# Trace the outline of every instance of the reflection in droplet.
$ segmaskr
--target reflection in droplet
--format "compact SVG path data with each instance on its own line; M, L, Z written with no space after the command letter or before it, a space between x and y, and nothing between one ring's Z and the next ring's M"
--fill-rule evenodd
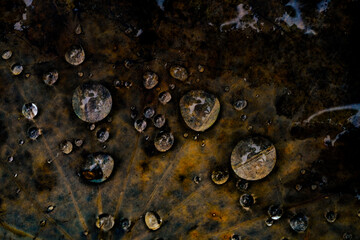
M260 137L254 137L242 140L238 142L233 151L231 157L231 165L235 173L241 178L248 180L257 180L261 179L265 177L271 172L275 165L276 161L276 151L274 145L268 140L264 138Z
M297 232L303 232L307 229L308 225L308 219L303 213L299 213L295 215L290 219L290 225L293 230Z
M268 215L272 218L270 219L276 220L280 219L283 213L283 209L278 205L271 205L268 210Z
M94 123L102 120L110 113L112 105L112 98L109 90L102 85L98 83L92 82L86 82L75 89L72 99L72 104L74 111L78 117L82 120L86 122Z
M46 73L44 73L42 79L43 77L43 80L46 84L51 86L52 85L58 80L58 72L57 70L53 70L51 71L50 71Z
M114 218L113 216L109 214L103 213L98 216L96 220L96 227L105 232L111 230L115 223Z
M212 172L211 177L212 180L215 184L220 185L224 184L229 178L229 174L228 170L216 170Z
M143 76L144 81L143 82L144 87L147 89L151 89L155 87L158 83L158 75L156 73L152 72L146 72Z
M145 221L146 225L149 229L154 231L160 228L161 224L162 224L162 220L160 216L155 212L147 212L145 215Z
M70 64L76 66L82 64L85 59L85 54L84 50L81 46L77 45L72 45L69 50L65 53L65 60Z
M2 59L6 60L10 59L12 55L12 51L8 50L7 50L3 52L2 55Z
M73 145L70 141L66 140L61 143L60 144L60 150L65 154L69 154L71 153L73 149Z
M174 142L174 137L172 133L170 132L169 132L162 131L158 133L155 138L154 143L156 149L161 152L165 152L167 151L173 146Z
M157 114L153 119L154 126L158 128L162 128L164 125L166 121L165 116L162 114Z
M162 91L159 95L159 99L160 103L162 103L164 105L168 103L171 99L172 97L170 93L171 92L165 91L163 93Z
M252 195L246 193L246 194L241 195L240 200L239 199L240 204L243 208L247 209L255 203L255 201Z
M114 166L114 162L113 158L109 155L104 153L95 153L88 155L88 156L85 163L82 168L81 170L81 174L84 178L86 180L90 182L96 183L100 183L103 182L109 178L113 170Z
M220 104L217 98L213 95L208 93L201 90L194 90L189 92L182 97L180 101L180 108L181 114L187 126L196 131L204 131L213 125L217 118L220 111Z
M135 129L139 132L143 132L146 128L147 127L147 123L145 119L137 119L134 123L134 125Z
M33 103L26 103L28 104L24 104L22 108L22 114L23 114L25 118L29 119L33 119L38 113L38 109L36 105Z
M42 130L36 127L32 127L30 128L29 128L27 133L29 138L33 140L35 140L42 134Z
M11 66L11 71L13 75L17 75L21 74L23 70L23 66L20 64L17 63Z
M172 66L170 69L170 75L174 78L181 81L185 81L188 77L188 75L187 71L184 67L178 66Z

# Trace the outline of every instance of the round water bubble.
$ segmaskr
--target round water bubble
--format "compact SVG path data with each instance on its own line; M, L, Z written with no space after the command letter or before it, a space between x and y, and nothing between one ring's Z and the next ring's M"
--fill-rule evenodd
M33 103L26 103L28 104L24 104L22 108L22 113L24 117L28 119L32 119L38 114L38 110L37 106Z
M70 64L76 66L82 64L85 59L85 52L83 48L79 45L74 45L69 48L69 49L65 54L65 60Z
M156 115L153 119L153 122L154 126L158 128L162 128L164 125L166 121L165 116L161 114Z
M226 183L229 178L229 174L228 170L224 170L220 169L222 170L214 170L211 175L211 178L213 182L217 185L221 185L225 183Z
M160 216L155 212L147 212L145 215L145 223L146 225L149 229L154 231L160 228L162 223L162 220Z
M164 105L168 103L168 101L169 103L172 97L170 93L171 92L165 91L160 93L158 98L160 103L162 103Z
M81 174L84 178L86 180L93 183L99 183L103 182L109 178L113 170L114 166L114 162L113 158L109 155L104 153L96 153L88 155L88 156L85 163L82 168L81 173Z
M106 232L112 229L115 223L114 218L113 216L109 214L103 213L98 216L96 220L96 227L105 232Z
M252 206L255 202L255 201L252 195L250 194L244 193L246 194L241 195L240 200L239 199L240 205L244 208L248 208Z
M271 205L268 210L268 215L272 218L270 219L276 220L280 219L283 213L283 209L278 205Z
M290 225L293 230L297 232L303 232L307 229L308 225L308 220L307 215L306 217L303 213L299 213L295 215L290 219Z
M331 223L335 222L335 221L337 217L337 216L336 212L332 211L328 211L325 213L325 217L327 221L327 222Z
M150 107L146 107L144 110L143 115L144 113L144 117L149 119L153 117L155 113L155 112L154 108Z
M55 70L52 70L43 74L43 80L46 84L51 86L51 85L55 84L58 79L58 75L59 75L57 70L53 69Z
M96 136L98 141L103 143L104 142L108 140L109 136L109 132L106 128L102 128L100 129L96 132Z
M137 119L134 123L134 125L135 129L139 132L143 132L146 128L147 127L147 123L145 119Z
M167 151L173 146L174 142L174 137L172 133L170 132L162 131L158 133L155 138L154 143L156 149L161 152L165 152Z

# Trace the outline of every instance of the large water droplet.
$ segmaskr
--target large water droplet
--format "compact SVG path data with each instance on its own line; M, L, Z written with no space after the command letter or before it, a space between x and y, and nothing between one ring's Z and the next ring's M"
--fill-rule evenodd
M156 149L161 152L165 152L169 150L173 145L174 143L174 137L172 133L170 132L160 131L155 138L154 143Z
M104 153L93 153L95 154L90 154L87 158L85 163L81 171L81 174L87 181L95 183L99 183L103 182L110 177L114 167L114 162L113 158L109 155Z
M70 64L76 66L81 64L85 59L85 54L84 50L81 46L77 45L72 45L69 50L65 53L65 60Z
M103 213L98 216L96 220L96 227L105 232L106 232L112 229L115 223L114 218L113 216L109 214Z
M217 118L220 110L220 104L217 98L213 95L208 93L201 90L194 90L189 92L182 97L180 101L180 108L181 114L187 126L196 131L204 131L213 125Z
M170 75L174 78L181 81L185 81L188 77L188 75L187 71L184 67L178 66L172 66L170 69Z
M22 114L23 114L25 118L29 119L33 119L38 113L38 109L36 105L33 103L26 103L28 104L24 104L22 108Z
M238 143L232 152L231 159L231 165L235 173L241 178L248 180L257 180L261 179L265 177L271 172L275 165L276 161L276 151L274 145L268 140L264 138L260 137L252 137L254 138L249 138L239 141Z
M298 213L290 219L290 225L293 230L297 232L303 232L307 229L308 225L308 218L302 213Z
M72 104L74 111L79 118L84 121L92 123L100 121L106 117L110 113L112 105L112 98L109 90L102 85L97 83L92 82L88 82L83 84L76 88L72 98Z
M155 212L147 212L145 215L145 221L146 225L149 229L154 231L160 228L161 224L162 224L162 220L160 216Z

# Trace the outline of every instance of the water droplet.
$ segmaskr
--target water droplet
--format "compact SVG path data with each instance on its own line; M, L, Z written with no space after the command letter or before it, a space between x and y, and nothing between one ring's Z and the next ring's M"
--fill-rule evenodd
M106 232L112 229L115 223L114 218L113 216L109 214L103 213L98 216L96 220L96 227L105 232Z
M78 35L82 33L82 28L80 24L78 24L75 29L75 34L77 34Z
M241 236L237 235L238 234L233 234L230 240L241 240L242 239Z
M194 90L189 92L182 97L180 101L180 108L181 114L184 120L188 127L196 131L204 131L210 127L214 124L217 118L220 111L220 104L218 99L213 95L208 93L201 90Z
M18 175L16 172L14 175L15 179Z
M133 61L129 60L125 60L124 63L125 68L130 69L133 65L134 64Z
M271 227L273 225L274 221L272 218L269 218L265 220L265 224L269 227Z
M78 72L78 76L81 77L83 77L84 73L82 72Z
M88 155L88 156L84 165L81 171L81 174L87 181L95 183L99 183L103 182L110 177L114 167L114 162L113 158L109 155L104 153L95 153Z
M40 222L40 226L43 227L46 225L46 220L41 220Z
M38 113L38 109L36 105L33 103L26 103L28 104L24 104L22 108L22 114L23 114L25 118L29 119L33 119Z
M124 84L125 87L129 89L130 88L132 87L132 82L128 81L125 81Z
M247 106L247 101L245 100L238 100L234 102L233 107L236 109L234 110L240 111L246 108Z
M276 151L274 145L268 140L264 138L260 137L252 137L254 138L249 138L239 141L238 143L232 152L231 159L231 165L235 173L241 178L248 180L257 180L261 179L265 177L271 172L275 165L276 161Z
M195 176L193 179L193 181L197 184L199 184L201 181L202 180L200 176Z
M33 140L35 140L42 134L42 130L36 127L32 127L30 128L29 128L27 133L29 138Z
M169 88L172 90L174 90L176 86L174 85L176 84L169 84Z
M147 123L145 119L137 119L134 123L134 125L135 129L139 132L143 132L146 128L147 127Z
M156 73L152 72L146 72L143 76L144 81L143 82L144 87L147 89L151 89L155 87L158 83L158 75Z
M52 212L55 208L57 206L51 205L49 206L48 207L46 211L48 213Z
M5 50L2 54L2 59L7 60L11 58L12 56L12 51L8 50Z
M20 139L18 142L19 145L23 145L25 143L24 140Z
M69 154L71 153L73 149L73 145L70 141L66 140L61 143L60 144L60 150L65 154Z
M163 114L159 114L157 115L153 118L153 122L155 127L159 128L163 127L166 121L165 116Z
M299 213L295 215L290 219L290 225L293 230L297 232L303 232L307 229L308 225L308 219L303 213Z
M303 176L306 172L306 171L307 170L303 169L300 171Z
M81 147L83 143L83 140L81 139L77 139L75 140L75 144L77 147Z
M205 147L206 146L205 141L204 139L201 144L201 147Z
M130 116L133 120L134 119L137 117L138 113L138 112L135 108L131 108Z
M171 92L165 91L163 93L162 91L159 95L159 102L163 104L164 105L168 103L171 99L172 97L170 93Z
M13 156L9 156L8 158L8 162L13 162L14 159Z
M189 137L188 136L188 133L184 133L183 136L185 138Z
M51 164L53 160L51 159L47 159L47 163L50 164Z
M103 143L103 142L107 141L107 140L109 137L109 132L106 128L102 128L98 130L96 134L96 136L98 141Z
M181 81L185 81L188 77L188 75L187 71L184 67L178 66L172 66L170 69L170 75L174 78Z
M120 220L120 225L121 229L122 229L126 232L130 230L131 225L131 221L129 219L125 218Z
M13 75L17 75L21 74L23 70L23 66L20 64L17 63L11 66L11 71Z
M316 190L317 189L317 185L316 184L312 184L311 186L311 190Z
M204 72L205 69L204 66L200 65L198 65L198 70L200 73Z
M240 118L243 122L244 121L247 119L247 115L244 114L240 116Z
M268 210L268 214L271 218L271 219L275 220L279 220L283 214L283 209L278 205L271 205Z
M144 110L143 115L144 113L144 117L149 119L153 117L155 113L155 112L154 108L150 107L146 107Z
M302 185L298 184L295 186L295 188L297 191L301 191L302 187Z
M252 195L246 193L242 195L241 196L239 201L241 206L246 209L253 205L255 202L255 201Z
M212 180L215 184L220 185L224 184L229 178L229 174L228 170L216 170L212 172L211 177Z
M112 98L109 90L102 85L97 83L92 82L88 82L83 84L76 88L72 98L72 104L74 111L78 117L82 120L86 122L94 123L102 120L110 113L112 105Z
M155 212L147 212L145 215L145 223L146 225L149 229L154 231L160 228L161 224L162 224L162 220L160 216Z
M329 211L325 213L325 217L327 221L327 222L331 223L335 222L336 218L337 218L337 214L333 211Z
M230 87L229 86L225 86L224 89L225 92L229 92L230 91Z
M351 235L353 234L348 233L344 233L343 235L343 239L346 240L351 240L353 236Z
M28 78L32 75L30 73L26 73L25 76L27 78Z
M54 69L54 70L48 72L43 74L43 80L46 84L51 86L52 85L58 80L58 71Z
M93 131L96 127L96 125L94 124L90 124L89 129L91 131Z
M165 152L167 151L173 146L174 142L174 137L172 133L170 132L169 132L162 131L158 133L155 138L154 143L156 149L161 152Z
M83 233L84 236L88 236L89 235L89 231L85 230Z
M65 60L70 64L76 66L82 64L85 59L85 53L83 48L79 45L72 45L69 50L65 53Z

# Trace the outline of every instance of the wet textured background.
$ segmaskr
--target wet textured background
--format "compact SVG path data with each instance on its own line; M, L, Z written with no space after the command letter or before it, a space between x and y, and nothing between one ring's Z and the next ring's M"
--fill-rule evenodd
M353 110L324 113L307 123L302 122L317 111L332 107L360 103L359 46L358 28L360 4L357 0L301 1L272 0L268 1L188 1L158 0L137 1L1 0L0 5L0 51L11 50L14 56L0 62L0 236L4 239L158 239L229 239L234 233L248 239L342 239L345 232L351 233L354 239L360 239L360 202L359 115L359 105L353 105ZM277 162L273 171L264 179L250 183L247 192L255 196L256 204L247 211L240 207L239 198L242 193L235 186L238 179L230 167L230 155L237 142L245 137L260 135L272 140L277 150ZM89 131L89 125L76 117L71 105L72 94L76 87L89 79L101 83L110 90L113 100L113 107L109 117L97 124L94 131ZM200 135L188 128L181 117L178 103L182 95L192 89L201 89L216 95L221 103L221 110L215 125ZM130 115L130 106L135 106L140 114L145 106L154 106L157 113L166 114L167 126L174 134L175 144L167 153L158 153L153 146L153 140L158 131L151 125L142 135L135 130ZM99 185L87 184L76 175L87 154L98 151L110 154L115 159L115 169L110 179ZM82 44L86 55L84 63L75 67L65 61L64 54L72 44ZM95 228L96 215L106 212L115 216L115 226L109 233L101 233ZM297 233L289 227L289 218L300 211L309 217L309 226L305 233ZM147 229L142 216L149 210L156 211L163 219L163 226L153 233ZM266 227L267 209L272 204L282 204L285 215L271 227ZM230 168L230 179L219 187L211 182L210 173L218 167ZM59 145L62 140L84 139L84 145L67 156L60 151ZM142 84L142 74L150 70L159 74L159 86L147 91ZM190 76L187 81L181 82L172 78L168 70L174 64L186 67ZM33 121L25 119L21 114L22 105L28 102L36 103L40 112ZM42 74L53 68L59 71L59 79L54 86L47 86L42 79ZM97 129L104 126L110 128L110 139L104 143L98 142L95 135ZM27 128L35 126L43 129L43 135L34 141L26 137ZM158 94L165 89L171 91L172 99L166 106L158 103ZM131 231L124 233L118 223L121 218L129 218L132 222ZM337 211L338 219L332 224L326 222L324 215L328 210ZM15 63L23 64L25 70L18 76L13 76L9 68ZM237 112L232 105L237 99L247 99L248 107ZM132 87L114 87L114 80L131 81ZM340 136L333 146L325 141ZM134 63L129 69L124 66L125 59ZM79 23L82 29L81 35L74 32ZM51 213L45 212L50 205L57 206ZM202 180L198 185L192 180L199 175ZM205 70L202 74L198 70L199 63ZM18 144L19 140L26 141L22 146Z

